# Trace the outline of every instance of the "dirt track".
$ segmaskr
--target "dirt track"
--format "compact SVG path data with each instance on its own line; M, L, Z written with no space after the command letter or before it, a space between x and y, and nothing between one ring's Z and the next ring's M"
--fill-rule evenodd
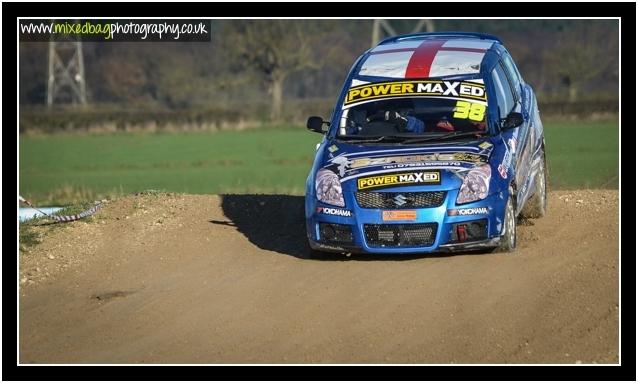
M563 191L550 194L548 216L519 226L519 247L514 254L476 254L390 257L370 256L307 258L302 214L303 196L221 196L147 195L127 197L110 203L90 222L75 222L59 227L39 227L37 231L48 232L42 243L20 254L20 363L618 363L618 191Z

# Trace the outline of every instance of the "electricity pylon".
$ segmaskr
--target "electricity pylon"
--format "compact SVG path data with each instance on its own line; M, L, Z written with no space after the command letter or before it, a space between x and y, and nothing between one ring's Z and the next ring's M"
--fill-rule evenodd
M382 32L387 36L391 36L398 35L394 29L387 20L383 19L374 19L373 22L372 35L372 39L371 46L374 47L382 38ZM434 32L435 29L433 20L429 19L420 19L410 33L415 33L423 30L424 25L427 32Z
M58 35L52 35L52 37L49 43L47 101L49 107L56 103L86 104L86 87L84 65L82 47L82 43L79 36L67 35Z

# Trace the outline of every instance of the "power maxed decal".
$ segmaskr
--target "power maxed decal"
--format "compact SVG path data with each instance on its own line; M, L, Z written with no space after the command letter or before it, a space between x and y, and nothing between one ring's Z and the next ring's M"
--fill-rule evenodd
M410 96L413 97L443 97L458 98L486 102L486 93L483 83L463 81L419 80L411 81L399 81L376 83L362 85L350 88L346 96L344 105L348 105L369 100L385 98Z
M368 190L393 186L408 185L440 184L440 171L427 171L425 172L415 172L403 173L385 174L359 178L357 181L357 186L359 190Z

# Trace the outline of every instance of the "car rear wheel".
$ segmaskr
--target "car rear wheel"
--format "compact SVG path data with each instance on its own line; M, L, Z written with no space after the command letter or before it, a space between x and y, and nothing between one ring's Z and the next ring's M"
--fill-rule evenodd
M516 219L514 205L514 193L510 188L510 195L506 206L504 220L504 231L501 237L499 245L496 250L498 252L509 252L513 251L516 247Z
M543 149L543 151L538 171L535 177L535 190L532 196L528 200L521 213L525 218L540 218L546 215L546 210L547 197L546 182L547 179L546 172L545 154Z

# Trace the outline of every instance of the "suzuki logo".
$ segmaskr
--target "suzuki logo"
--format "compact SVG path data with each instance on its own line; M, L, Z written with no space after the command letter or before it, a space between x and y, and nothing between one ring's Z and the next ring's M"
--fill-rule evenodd
M394 203L398 206L402 206L407 203L407 201L406 197L401 194L399 194L393 198Z

